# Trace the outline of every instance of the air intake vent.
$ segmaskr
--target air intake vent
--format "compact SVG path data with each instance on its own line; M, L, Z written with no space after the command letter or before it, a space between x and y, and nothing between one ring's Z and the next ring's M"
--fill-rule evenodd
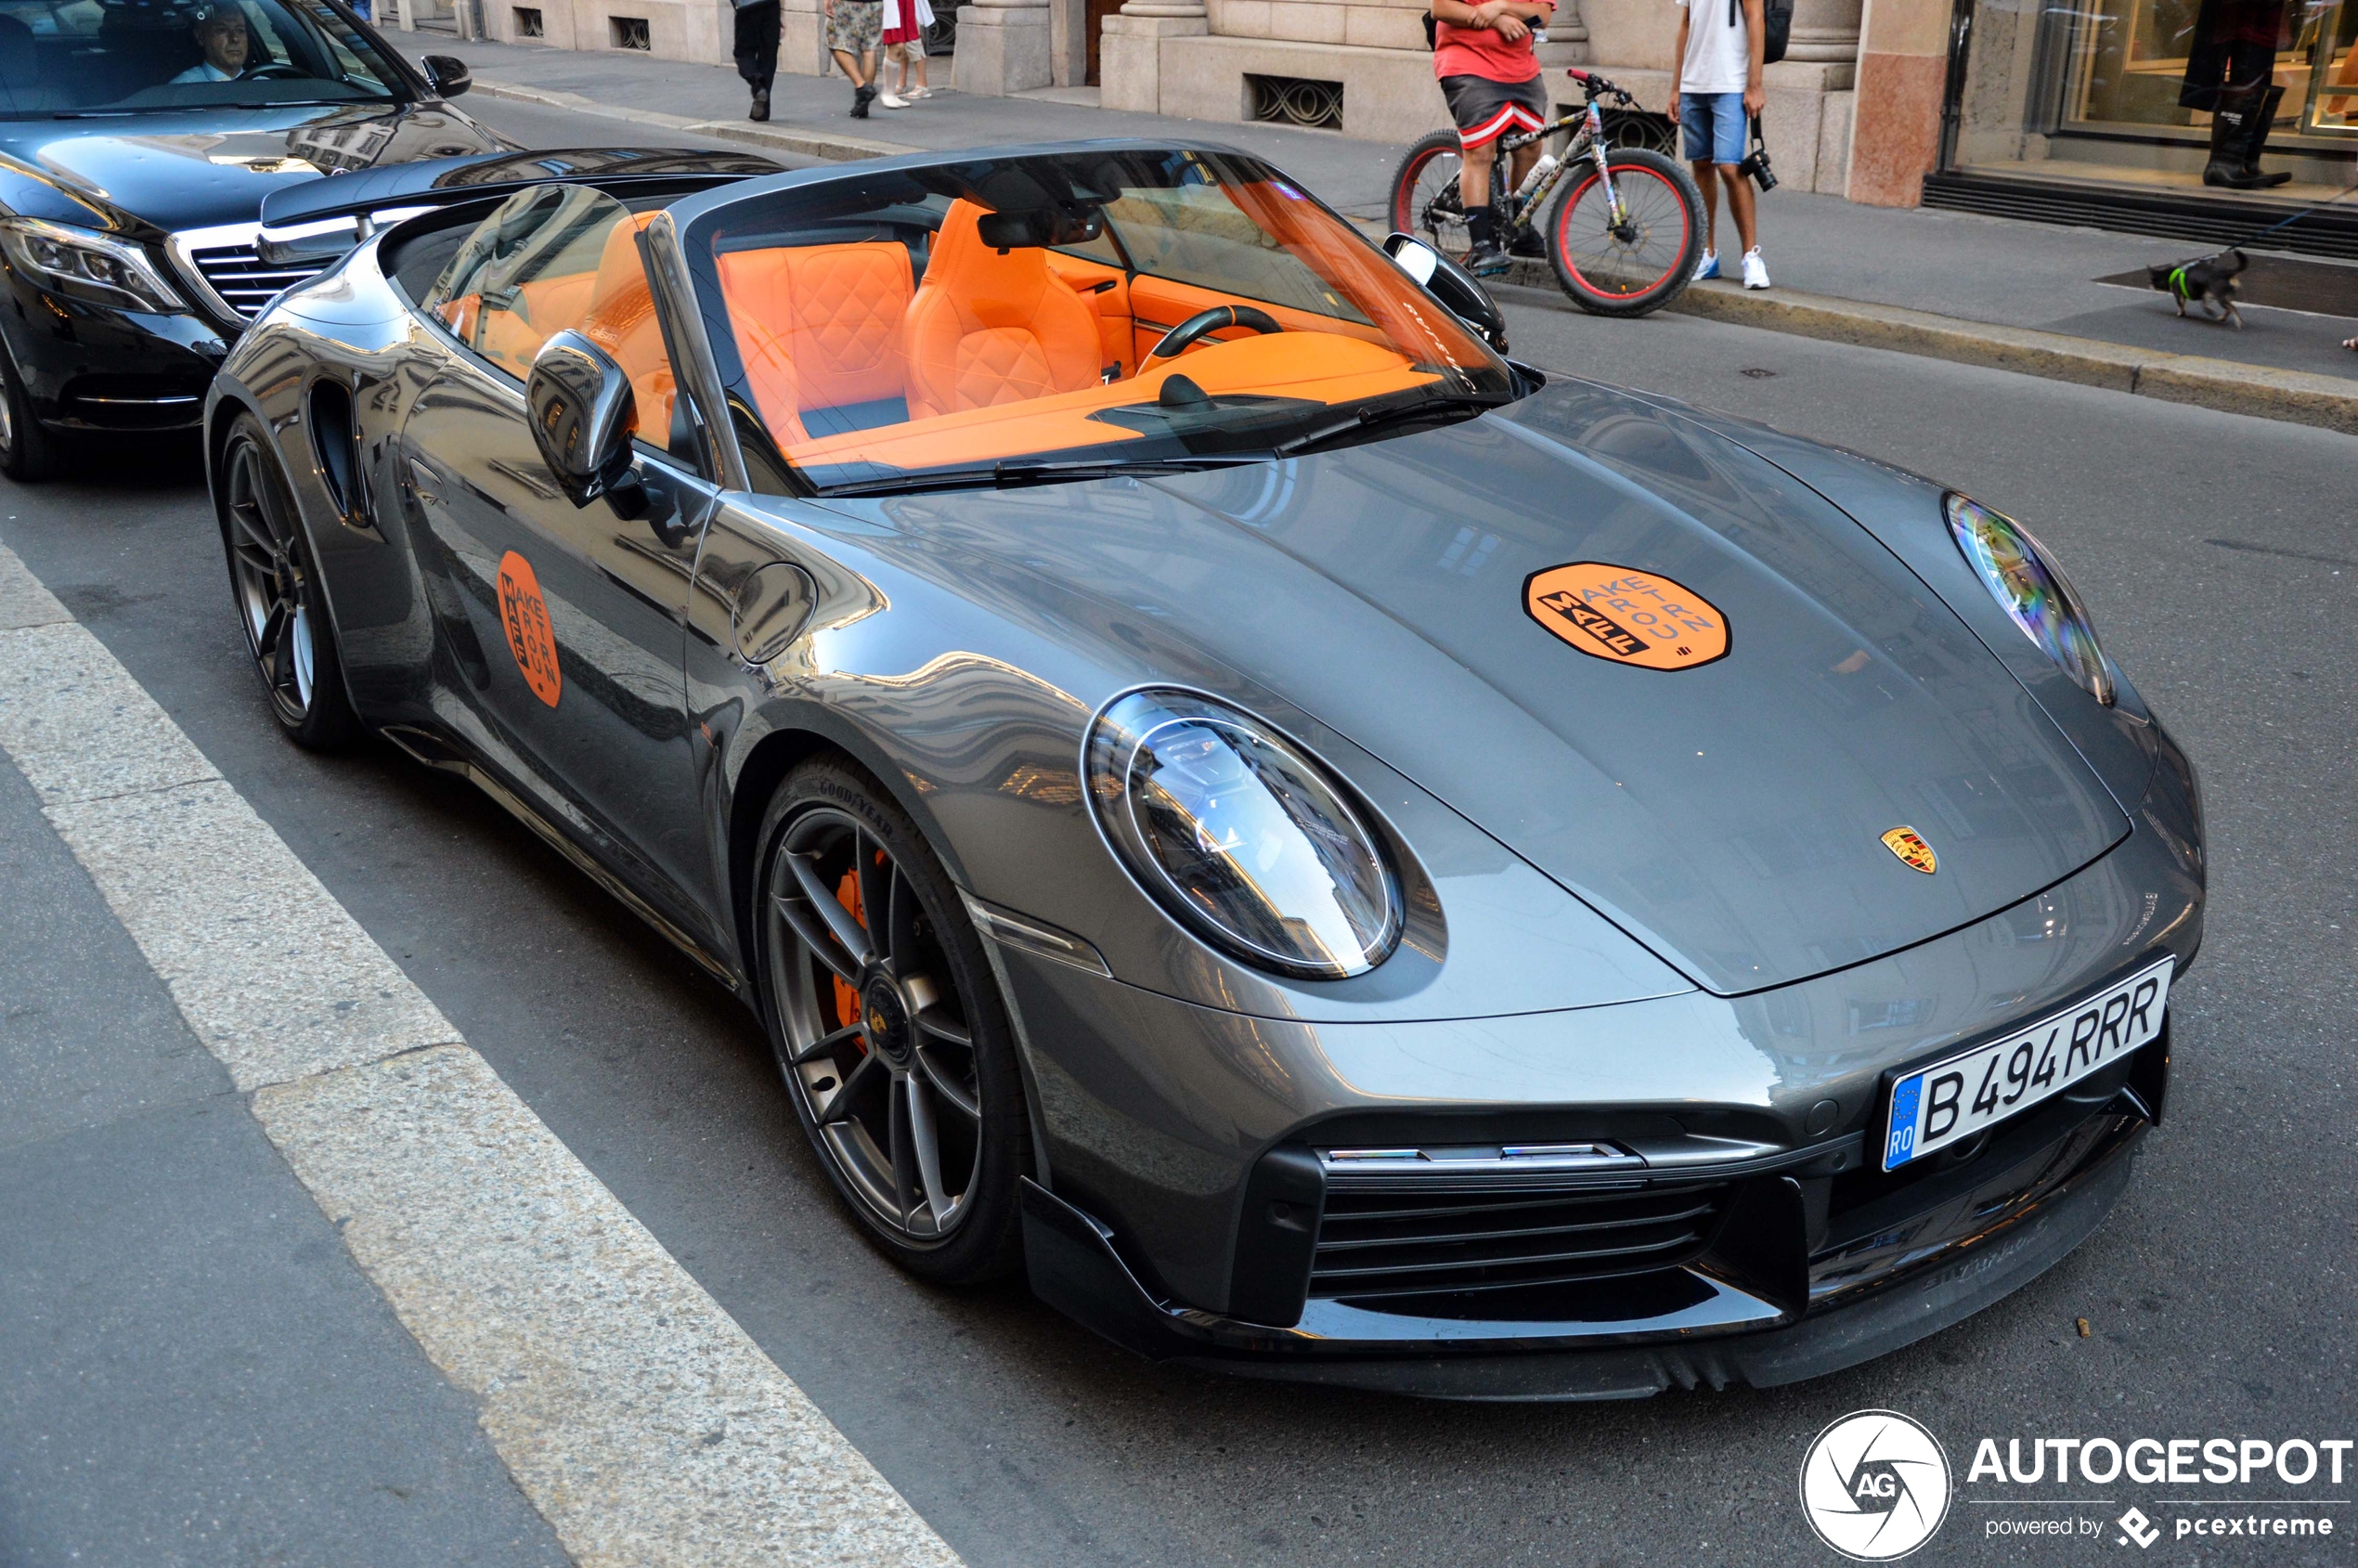
M1691 1260L1703 1251L1725 1212L1729 1188L1723 1184L1661 1188L1448 1187L1436 1183L1413 1190L1329 1190L1317 1239L1309 1292L1312 1297L1358 1300L1525 1288L1666 1268Z
M318 266L266 264L262 260L250 238L240 243L190 243L183 253L188 262L223 305L242 320L253 320L267 302L286 288L307 280L322 269Z

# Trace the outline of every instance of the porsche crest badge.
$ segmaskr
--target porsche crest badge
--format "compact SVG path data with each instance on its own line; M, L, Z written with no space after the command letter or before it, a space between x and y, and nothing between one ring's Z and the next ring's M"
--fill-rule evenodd
M1661 575L1602 563L1579 562L1535 572L1525 582L1525 609L1535 621L1577 651L1610 662L1665 671L1687 669L1713 662L1728 653L1730 633L1719 611L1699 594Z
M1911 827L1903 825L1888 830L1881 836L1881 841L1898 859L1912 869L1926 875L1934 875L1937 869L1937 856L1928 842Z

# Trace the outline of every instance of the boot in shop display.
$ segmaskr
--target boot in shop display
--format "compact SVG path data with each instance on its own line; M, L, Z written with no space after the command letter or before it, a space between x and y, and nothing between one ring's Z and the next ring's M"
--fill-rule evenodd
M2242 142L2241 188L2265 188L2288 183L2292 177L2291 173L2281 171L2263 174L2259 167L2259 161L2272 130L2287 89L2281 85L2273 85L2264 94L2257 113L2251 117Z
M2262 175L2257 166L2284 90L2273 84L2287 0L2202 0L2195 23L2180 99L2181 106L2212 114L2209 154L2202 176L2205 186L2242 189L2261 188L2286 183L2288 174Z

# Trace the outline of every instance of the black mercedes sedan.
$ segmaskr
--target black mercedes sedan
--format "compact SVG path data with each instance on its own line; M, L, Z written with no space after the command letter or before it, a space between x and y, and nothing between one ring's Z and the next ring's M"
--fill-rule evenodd
M240 331L281 288L312 276L317 261L267 259L256 250L259 208L266 196L292 184L398 162L507 154L516 148L447 103L471 84L464 62L433 55L414 68L338 0L0 0L0 471L22 482L55 473L74 433L165 431L195 427L211 376Z

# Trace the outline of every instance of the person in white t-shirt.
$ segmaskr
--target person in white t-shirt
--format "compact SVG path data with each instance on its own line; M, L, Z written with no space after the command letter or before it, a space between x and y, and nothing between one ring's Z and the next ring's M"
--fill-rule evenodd
M1670 107L1670 116L1683 127L1687 153L1703 198L1707 224L1706 248L1693 276L1699 280L1721 275L1717 248L1717 188L1725 186L1742 245L1743 283L1747 289L1767 289L1771 285L1757 240L1756 192L1737 168L1745 157L1749 119L1759 114L1765 102L1763 81L1764 0L1678 0L1683 8L1678 45L1678 74Z

